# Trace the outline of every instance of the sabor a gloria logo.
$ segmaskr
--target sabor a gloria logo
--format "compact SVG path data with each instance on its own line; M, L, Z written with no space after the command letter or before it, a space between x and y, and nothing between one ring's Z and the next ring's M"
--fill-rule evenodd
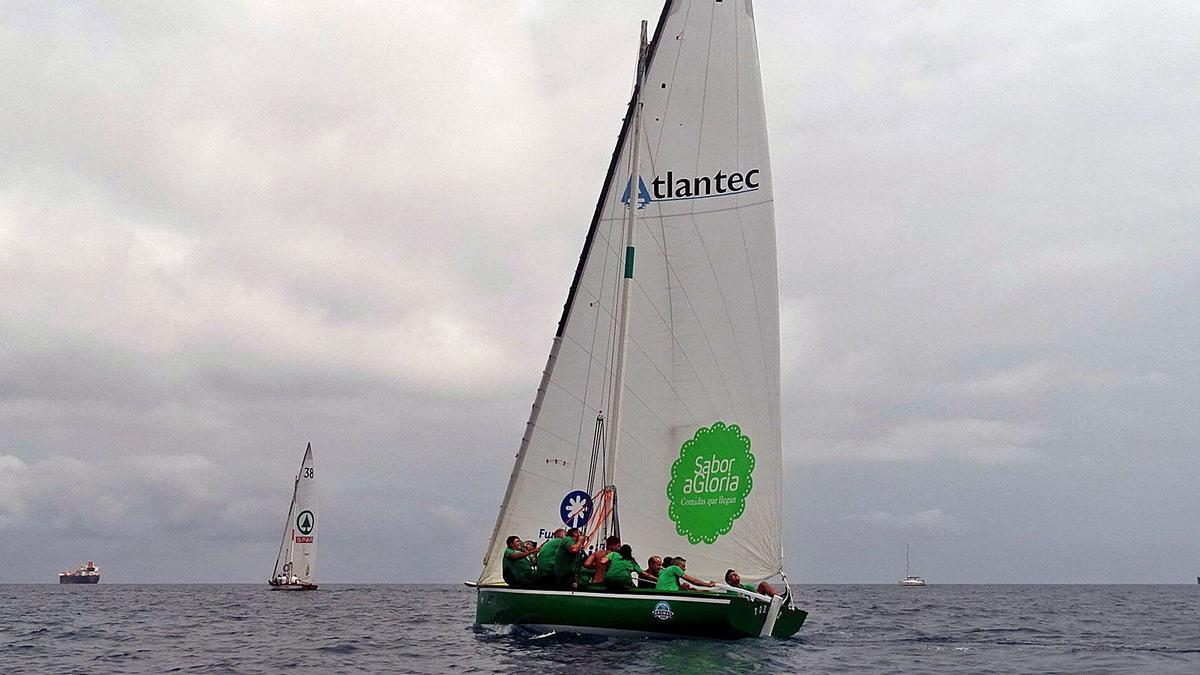
M674 614L668 602L662 601L655 605L651 613L653 618L659 621L669 621L673 619Z
M721 536L729 533L735 520L743 514L753 483L751 475L755 466L755 458L750 452L750 439L741 433L740 427L718 421L709 427L698 429L693 438L684 443L671 469L671 478L667 488L669 515L679 535L686 536L691 544L712 544Z

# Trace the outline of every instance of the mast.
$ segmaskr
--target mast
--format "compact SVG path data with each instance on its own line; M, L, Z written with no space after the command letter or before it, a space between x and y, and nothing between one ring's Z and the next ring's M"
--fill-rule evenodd
M294 540L294 534L292 528L292 520L294 513L300 478L298 473L294 480L293 492L285 520L285 527L280 544L280 549L277 555L273 576L279 574L281 570L281 562L285 565L291 562L292 548ZM287 548L283 545L288 542Z
M906 544L906 578L910 575L909 562L909 548L910 548L909 544Z
M640 144L643 82L647 52L647 22L643 19L641 27L638 54L633 112L632 147L630 166L629 197L623 235L625 262L619 302L619 320L613 384L614 392L609 434L610 448L605 457L605 473L608 483L605 487L610 493L610 498L615 499L615 470L620 441L620 421L623 405L623 383L625 368L625 356L628 338L628 323L630 315L629 298L634 272L634 259L635 251L633 238L640 195ZM613 508L613 521L617 519Z

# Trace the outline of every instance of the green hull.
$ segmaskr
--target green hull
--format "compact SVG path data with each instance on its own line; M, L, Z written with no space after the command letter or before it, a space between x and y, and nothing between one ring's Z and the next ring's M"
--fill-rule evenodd
M516 589L505 586L479 586L477 597L476 623L481 625L514 624L544 632L561 631L606 635L732 639L760 636L769 613L769 604L739 597L704 593L637 590L626 593L556 591L549 590ZM799 630L808 614L802 610L784 605L780 610L771 635L781 638L791 637Z

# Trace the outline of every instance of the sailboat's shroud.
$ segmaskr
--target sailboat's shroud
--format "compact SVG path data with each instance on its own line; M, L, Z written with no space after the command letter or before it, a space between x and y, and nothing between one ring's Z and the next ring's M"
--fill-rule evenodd
M643 92L641 174L649 201L638 213L620 449L616 472L622 535L641 561L653 554L687 557L691 575L719 580L730 566L749 579L773 577L782 571L779 324L773 193L752 5L750 0L668 1L651 44ZM622 243L623 198L629 182L632 126L627 116L596 210L547 367L485 561L480 584L499 583L506 536L539 537L560 526L559 505L565 494L586 487L596 412L609 409L618 288L626 264ZM702 428L718 422L737 426L750 440L754 458L753 487L731 529L711 543L688 541L669 516L667 486L682 445Z

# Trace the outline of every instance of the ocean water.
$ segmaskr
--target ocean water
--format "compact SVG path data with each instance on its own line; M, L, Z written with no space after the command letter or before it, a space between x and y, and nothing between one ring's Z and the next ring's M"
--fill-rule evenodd
M0 585L0 673L186 672L191 673L352 672L600 672L615 669L633 673L810 672L1014 673L1019 672L1135 673L1200 673L1200 586L1055 586L953 585L906 588L887 585L794 586L799 602L811 615L798 637L787 640L744 640L736 643L590 638L567 635L538 636L473 626L474 592L462 586L328 585L313 593L272 593L263 585L101 585L96 586Z

